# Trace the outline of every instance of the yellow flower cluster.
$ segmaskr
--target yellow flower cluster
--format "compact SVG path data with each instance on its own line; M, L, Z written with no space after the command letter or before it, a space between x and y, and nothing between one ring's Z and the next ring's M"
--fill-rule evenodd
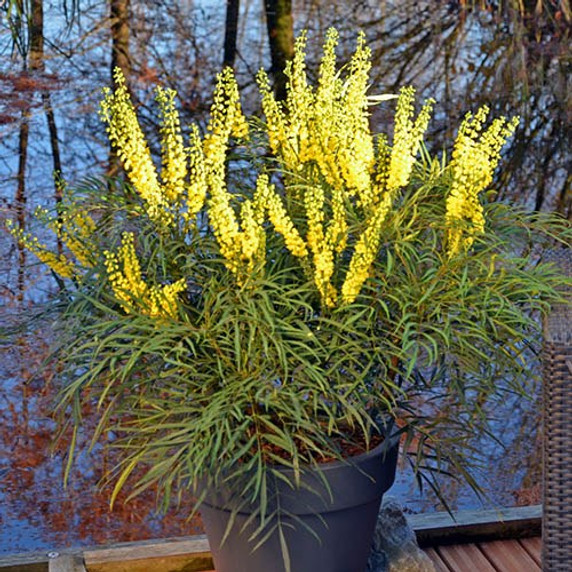
M150 218L162 225L171 225L171 217L166 196L158 180L156 171L147 142L139 124L136 113L130 98L123 74L118 67L114 72L114 78L117 88L113 91L108 88L103 89L104 98L101 104L101 116L108 126L107 131L110 142L116 149L131 182L136 190L145 202L147 212Z
M434 100L427 100L415 121L411 120L414 114L415 90L411 87L406 87L401 90L396 109L393 144L391 152L386 184L388 192L393 192L408 185L419 148L430 119Z
M45 264L54 272L62 278L72 278L76 276L76 270L74 264L62 254L57 254L53 252L44 244L40 242L38 238L30 234L15 226L12 220L7 221L8 230L22 246L34 254L39 260Z
M305 35L298 38L292 63L288 68L287 98L283 108L274 98L266 74L261 72L258 77L271 151L282 161L288 191L295 193L305 207L307 232L306 243L312 254L314 281L325 306L337 304L337 291L332 282L337 273L336 266L349 258L344 253L348 245L348 203L354 201L364 214L364 220L356 235L354 251L341 289L343 302L353 302L367 277L378 250L383 223L398 191L409 183L414 163L430 118L433 100L427 101L418 116L414 119L414 89L405 87L398 99L393 147L380 138L377 155L369 124L368 99L367 95L371 55L363 34L359 35L357 45L344 77L336 68L336 48L339 40L337 31L331 28L327 33L315 91L308 83L305 70Z
M484 106L473 116L469 113L461 125L454 145L451 164L452 174L451 188L446 203L447 247L449 256L453 256L461 250L471 247L476 235L484 231L485 222L479 194L491 184L495 170L500 158L500 152L507 139L513 134L519 122L518 117L508 121L503 117L495 119L486 131L482 131L489 112L488 107Z
M188 159L189 163L188 169L190 181L187 189L186 206L186 211L182 214L187 223L202 209L206 199L207 193L207 175L202 142L197 125L192 125L189 137Z
M162 170L161 176L165 198L172 203L177 203L185 191L185 181L187 174L187 155L184 145L179 116L175 106L176 91L158 87L156 98L162 115L161 136Z
M402 189L412 184L413 171L434 104L428 99L416 117L414 88L403 88L398 97L392 143L383 135L375 143L369 127L368 90L371 54L361 33L349 65L342 71L337 69L336 50L339 39L336 30L328 30L316 87L309 84L306 73L304 33L296 41L294 57L286 71L288 79L285 102L277 102L264 71L257 74L270 149L280 162L285 194L283 198L264 173L257 178L256 187L244 196L227 188L228 158L232 140L248 137L248 124L243 113L237 83L230 67L219 73L205 137L201 138L197 125L191 127L186 147L172 89L157 88L157 100L161 115L161 175L160 181L121 72L115 71L116 91L106 90L100 111L130 180L143 201L147 216L165 229L191 233L197 215L203 208L224 262L242 287L257 268L263 268L266 255L266 233L270 224L313 281L325 308L354 302L372 272L388 216ZM465 118L455 142L450 169L451 185L446 201L446 246L449 257L470 246L485 224L479 193L490 184L505 141L515 130L518 120L495 119L486 130L487 107ZM126 312L136 311L155 317L175 317L177 310L177 297L186 287L184 279L168 285L148 285L144 279L132 233L125 233L118 252L104 252L104 262L114 294ZM48 219L48 224L84 268L91 260L90 236L96 231L93 219L65 205L57 219ZM64 255L52 253L34 237L14 228L11 233L62 277L76 277L78 270Z
M228 190L226 184L226 160L230 137L245 137L248 133L248 126L241 108L238 87L231 68L225 68L218 78L211 109L211 116L203 146L206 170L205 175L210 196L208 202L208 211L209 219L227 268L234 273L240 286L244 284L256 265L264 258L264 244L263 211L249 199L245 199L240 206L239 218L236 214L233 205L233 195Z
M321 174L333 188L344 187L349 194L369 186L369 177L374 163L373 144L368 121L366 93L370 66L370 51L365 44L365 38L362 33L358 39L356 50L350 63L348 76L345 82L340 78L336 68L336 57L335 50L338 43L338 32L331 28L327 34L322 61L320 67L318 84L315 90L308 84L305 69L305 34L301 35L296 42L293 60L286 70L289 79L287 88L286 113L274 98L267 75L261 70L257 78L262 97L262 104L266 119L270 146L273 152L280 157L287 172L296 175L305 164L314 162L319 166Z
M314 281L324 304L328 307L336 306L337 294L331 281L335 268L334 251L333 244L326 239L323 222L325 217L324 209L325 195L323 187L316 184L305 189L304 198L308 228L307 235L307 242L313 255L314 271Z
M369 276L372 265L377 255L380 242L380 237L383 224L392 205L392 193L386 192L378 205L377 205L373 215L370 219L366 228L357 241L342 288L342 299L344 303L350 303L354 301L359 294L364 282Z
M374 147L369 122L367 91L369 84L369 73L371 66L371 52L365 42L365 36L362 32L358 37L357 46L349 66L349 75L342 87L342 97L337 100L342 107L337 114L338 120L346 116L346 121L341 121L339 127L341 144L337 152L340 171L348 191L356 190L360 195L368 190L371 186L371 176L374 166ZM325 117L323 125L327 125Z
M232 69L227 67L217 76L217 83L213 97L213 103L210 110L211 114L204 143L204 152L206 157L215 161L219 159L221 154L226 152L228 142L230 137L243 138L248 135L248 125L241 108L239 90Z
M56 234L82 266L88 268L93 266L93 259L94 253L91 238L96 229L95 221L86 212L79 210L77 206L70 203L69 199L64 199L62 213L57 217L50 217L48 225ZM43 216L49 216L46 211Z
M175 317L177 310L177 295L186 289L186 280L181 279L174 283L160 286L150 286L142 279L141 267L135 249L133 233L125 232L122 237L122 244L117 253L104 251L106 269L114 294L126 313L140 312L151 317Z
M305 243L294 225L273 185L270 185L267 175L262 175L258 178L255 199L257 207L257 212L262 213L266 212L271 223L279 234L283 236L287 248L295 257L304 258L309 254ZM263 216L261 221L259 218L259 224L263 224Z
M94 253L90 240L96 226L92 218L86 213L79 210L64 199L62 211L58 216L54 216L41 206L35 210L35 216L46 223L47 227L55 233L60 244L65 245L81 267L88 268L92 266ZM77 264L62 252L55 253L45 244L40 242L38 238L15 227L13 221L9 220L8 227L11 234L17 239L19 243L34 254L54 272L64 278L77 278L80 274L80 269Z
M140 126L121 70L115 69L116 90L104 89L104 98L101 104L101 114L108 127L108 135L120 158L131 183L144 202L147 214L159 227L168 228L176 224L178 215L182 215L188 225L203 206L207 193L206 164L205 152L196 125L191 128L189 146L185 147L178 111L175 106L176 91L159 87L155 91L161 118L161 148L162 164L160 181L144 134ZM244 135L247 129L246 121L236 104L238 93L236 88L236 94L225 114L233 114L231 133ZM220 137L216 116L211 127ZM219 108L225 107L219 100ZM205 141L205 150L208 145Z

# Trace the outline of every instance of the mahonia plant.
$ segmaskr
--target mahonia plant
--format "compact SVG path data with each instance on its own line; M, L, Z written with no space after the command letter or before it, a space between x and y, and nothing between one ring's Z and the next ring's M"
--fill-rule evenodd
M173 90L157 87L156 98L160 113L161 169L158 173L121 70L114 71L115 89L105 88L100 110L110 139L147 216L160 234L195 232L198 215L205 214L225 265L242 288L266 262L267 234L272 227L315 286L324 309L350 304L359 296L378 256L385 224L394 209L399 207L400 193L410 185L434 102L428 99L416 116L414 88L405 86L398 95L392 143L385 135L375 137L371 130L369 108L373 99L368 95L371 55L363 33L358 36L356 49L344 73L337 68L336 49L339 39L336 29L328 30L315 87L308 82L305 58L306 34L297 37L293 60L286 66L287 86L285 102L275 99L268 76L262 69L257 76L265 122L262 134L280 169L280 179L274 184L267 173L259 173L254 188L240 193L228 183L229 153L235 144L248 144L249 126L241 107L239 91L232 69L226 68L218 75L209 122L203 137L193 124L185 141ZM443 248L449 258L467 250L486 226L480 195L491 183L503 144L514 131L519 119L496 118L487 129L483 128L489 111L485 106L474 115L468 114L460 128L448 168L450 182L445 201ZM126 312L138 311L151 316L175 316L178 295L185 291L184 278L170 284L152 285L144 280L133 234L125 233L117 251L104 250L104 265L115 296ZM96 229L91 219L60 216L49 224L82 266L89 266L90 252L87 236ZM70 258L61 253L54 254L34 237L14 227L13 234L53 270L64 278L77 277L78 271Z

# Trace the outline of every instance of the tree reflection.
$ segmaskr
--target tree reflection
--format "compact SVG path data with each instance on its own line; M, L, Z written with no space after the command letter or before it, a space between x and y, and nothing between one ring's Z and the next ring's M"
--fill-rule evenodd
M19 339L17 344L0 351L1 374L4 381L0 411L0 480L1 518L10 522L20 522L12 531L10 545L0 547L0 551L19 552L43 548L84 545L193 534L201 530L197 520L188 521L184 495L180 510L171 509L164 517L155 510L155 492L151 490L126 503L127 491L121 494L111 512L109 508L110 487L97 488L97 484L113 464L113 457L100 451L83 455L73 472L67 489L63 487L65 456L69 441L64 439L56 451L53 447L54 424L50 416L56 375L43 361L48 349L44 330ZM85 419L88 425L95 423L97 414L94 407L93 417Z

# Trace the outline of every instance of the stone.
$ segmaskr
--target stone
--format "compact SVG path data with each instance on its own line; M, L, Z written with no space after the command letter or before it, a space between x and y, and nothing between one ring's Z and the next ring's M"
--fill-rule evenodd
M435 572L435 568L431 560L418 546L415 534L407 521L400 503L395 499L389 496L384 498L380 509L374 535L372 550L370 555L366 572Z

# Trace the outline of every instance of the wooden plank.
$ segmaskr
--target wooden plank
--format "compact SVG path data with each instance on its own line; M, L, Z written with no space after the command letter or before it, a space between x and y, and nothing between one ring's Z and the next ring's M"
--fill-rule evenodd
M7 564L7 565L0 564L0 572L48 572L48 562L40 563L36 563Z
M449 568L451 570L455 572L497 572L491 563L479 548L479 547L473 544L442 546L437 547L436 551Z
M213 567L210 549L205 535L199 536L138 542L123 543L84 551L84 559L87 572L175 572L183 569L187 572L195 572L208 570Z
M420 546L425 547L434 544L472 542L499 539L539 536L541 532L542 505L536 505L528 507L518 507L506 509L473 511L459 511L451 515L445 512L413 515L407 515L408 522L415 532Z
M498 572L513 572L517 571L536 572L541 572L541 568L538 564L518 541L492 541L480 544L478 545L495 567Z
M165 557L179 555L210 552L210 547L207 539L205 535L198 535L196 536L145 541L120 543L84 550L83 554L86 564L108 562L120 560L137 560L145 557Z
M542 539L539 537L520 539L519 542L537 563L540 567L542 564Z
M46 552L38 552L34 553L28 553L9 555L0 556L0 572L48 572L48 563L49 559Z
M87 572L192 572L203 572L206 570L212 570L213 564L210 553L198 554L188 555L178 555L167 557L135 559L124 561L112 561L95 564L86 564Z
M62 554L49 560L49 572L86 572L86 568L84 566L83 559L80 555L68 554Z
M426 548L425 552L431 560L434 565L436 572L451 572L451 570L442 559L438 552L433 548Z

